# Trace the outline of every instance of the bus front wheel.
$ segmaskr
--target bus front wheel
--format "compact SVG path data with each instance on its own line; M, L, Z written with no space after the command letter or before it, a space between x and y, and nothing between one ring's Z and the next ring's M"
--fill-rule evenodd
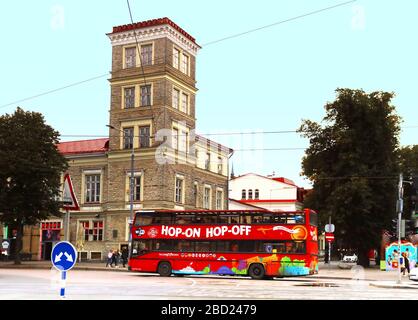
M172 272L172 268L170 263L168 262L162 262L158 265L158 269L157 271L160 275L165 277L170 276Z
M253 279L259 280L264 278L265 274L265 270L263 265L261 264L252 264L249 268L248 272L249 276Z

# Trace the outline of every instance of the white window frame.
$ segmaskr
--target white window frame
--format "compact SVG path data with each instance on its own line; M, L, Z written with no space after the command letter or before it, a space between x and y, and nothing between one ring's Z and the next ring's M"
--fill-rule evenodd
M124 52L124 58L123 65L124 63L124 68L132 68L136 67L137 63L137 50L136 46L128 46L130 47L125 47L123 48ZM133 49L134 53L133 58L133 63L131 62L128 66L127 60L128 54L127 56L127 51Z
M224 208L224 190L221 188L217 188L216 193L216 210L223 210ZM220 194L220 198L219 196Z
M189 75L189 71L190 67L189 68L190 62L190 56L187 54L183 52L181 54L180 71L187 75Z
M95 242L100 242L105 241L105 219L90 219L86 218L88 219L81 219L77 220L77 228L82 228L81 233L83 242L90 242L88 243ZM94 234L88 234L88 240L85 240L85 230L82 224L84 222L88 222L89 224L89 229L87 230L94 230L94 222L102 222L103 226L101 229L102 231L102 239L100 240L89 240L93 238ZM77 230L77 234L79 234L79 230ZM97 234L98 238L99 236L99 231ZM100 229L101 228L97 229L100 230Z
M133 201L137 203L143 201L144 197L144 175L142 171L137 171L135 172L134 173L134 196ZM130 203L130 185L131 173L130 171L126 171L126 192L125 201L126 203ZM140 200L136 200L135 198L136 190L136 178L140 178Z
M135 86L128 86L123 88L123 96L124 102L123 100L124 105L124 109L131 109L135 108L136 89ZM132 106L127 106L127 94L126 96L127 90L132 90L133 88L133 97Z
M181 90L177 89L178 88L173 88L173 100L172 102L173 108L179 110L180 108L180 102Z
M212 189L211 186L207 185L204 186L203 201L203 208L209 210L211 209L211 193ZM208 195L207 194L206 190L209 190Z
M147 83L149 84L144 84L139 86L139 96L140 106L143 107L148 107L152 106L153 101L152 96L153 91L152 84ZM149 87L149 104L144 104L143 102L143 98L144 96L146 100L148 95L144 95L143 97L143 88L146 88L144 87Z
M147 43L145 44L141 44L140 48L141 60L142 66L146 66L153 65L153 52L154 48L153 43ZM143 55L143 51L142 51L144 47L151 47L150 57L150 61L147 60L147 63L144 63L144 59L145 60Z
M84 173L83 171L84 179L84 192L83 197L84 201L82 201L86 204L97 204L101 202L102 196L101 198L102 192L102 185L103 187L102 180L102 172L100 171L85 171ZM88 182L86 178L90 176L99 176L98 185L99 183L99 191L97 195L97 193L97 187L95 187L95 195L94 199L96 200L96 197L98 196L99 200L97 201L87 201L87 194L88 190L87 185Z
M184 176L180 175L176 175L175 178L175 185L174 200L176 203L183 204L185 203L185 180ZM181 182L179 186L178 187L178 182Z
M173 67L177 69L180 69L180 64L181 50L175 47L173 49Z

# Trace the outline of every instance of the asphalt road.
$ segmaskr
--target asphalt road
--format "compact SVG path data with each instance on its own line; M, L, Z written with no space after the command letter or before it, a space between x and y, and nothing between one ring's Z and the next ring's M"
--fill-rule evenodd
M369 285L370 281L365 277L340 278L312 277L289 278L270 280L253 280L241 277L222 277L208 276L172 277L166 278L156 275L127 272L92 271L72 270L68 273L66 284L66 300L95 300L110 299L119 300L146 299L157 300L226 299L283 299L288 300L299 299L343 300L398 299L418 300L418 291L413 289L378 288ZM0 300L60 300L59 292L61 285L59 272L54 269L49 270L33 269L0 269Z

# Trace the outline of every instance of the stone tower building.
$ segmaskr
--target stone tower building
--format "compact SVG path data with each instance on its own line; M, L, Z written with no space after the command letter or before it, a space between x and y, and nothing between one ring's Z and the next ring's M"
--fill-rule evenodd
M26 229L26 239L23 251L31 252L33 259L49 259L53 243L64 238L64 228L70 230L66 237L77 247L82 260L104 260L109 249L120 249L128 243L131 211L154 209L186 210L193 209L228 209L228 159L232 153L231 149L195 134L196 124L196 112L195 97L197 92L195 74L197 53L200 48L195 39L168 18L163 18L115 27L108 35L112 48L112 67L110 81L109 138L63 142L59 146L59 150L68 158L70 166L69 171L74 187L74 192L80 205L80 211L70 213L70 219L58 218L45 221L35 228ZM57 235L51 239L45 236L52 233Z

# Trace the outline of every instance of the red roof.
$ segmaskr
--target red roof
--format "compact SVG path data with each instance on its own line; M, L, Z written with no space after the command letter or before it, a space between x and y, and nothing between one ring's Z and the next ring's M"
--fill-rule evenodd
M164 17L165 18L154 19L135 23L131 24L122 25L118 26L114 26L113 29L112 33L115 33L128 31L143 28L160 25L168 24L180 33L190 40L195 43L195 38L193 37L176 24L168 18Z
M232 180L243 177L249 175L255 175L266 179L270 179L275 181L290 185L297 187L297 185L291 180L283 177L279 177L275 178L274 177L264 176L254 173L247 173L242 175L234 177L234 178L230 180Z
M65 155L75 154L96 153L101 152L105 152L109 150L109 138L100 138L102 139L83 140L63 142L59 143L57 147L60 152Z
M273 180L284 183L290 185L296 186L294 182L291 180L283 177L279 177L277 178L272 178Z

